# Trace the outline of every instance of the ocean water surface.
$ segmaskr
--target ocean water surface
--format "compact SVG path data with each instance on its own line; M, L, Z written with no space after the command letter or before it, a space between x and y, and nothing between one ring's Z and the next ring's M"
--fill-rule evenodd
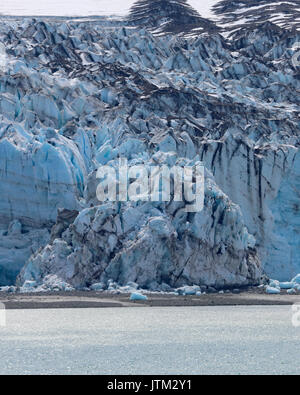
M288 306L242 306L238 307L189 307L155 308L146 307L132 308L20 310L7 310L6 327L0 327L0 374L288 374L300 374L300 328L292 327L292 308Z

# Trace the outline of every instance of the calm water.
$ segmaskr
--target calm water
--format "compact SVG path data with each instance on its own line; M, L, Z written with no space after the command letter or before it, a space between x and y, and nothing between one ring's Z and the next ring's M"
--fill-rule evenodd
M277 374L285 373L300 374L300 354L299 350L300 328L294 328L291 323L291 307L252 307L127 308L89 309L25 310L7 311L7 328L0 328L0 374L176 374L204 374L256 373Z

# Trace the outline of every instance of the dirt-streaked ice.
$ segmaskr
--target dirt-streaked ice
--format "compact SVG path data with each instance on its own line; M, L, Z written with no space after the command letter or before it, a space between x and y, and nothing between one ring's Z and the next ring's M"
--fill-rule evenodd
M31 255L19 278L20 286L26 281L35 281L40 286L52 276L73 287L82 287L101 282L108 284L110 279L124 286L130 281L151 289L158 289L164 283L174 287L205 284L220 287L260 283L263 268L269 276L288 281L299 272L299 192L300 188L299 125L299 82L291 60L293 43L300 41L299 33L264 24L259 29L242 31L229 41L218 33L184 37L176 35L157 37L145 29L126 26L120 21L101 19L92 22L18 19L3 19L0 29L0 40L5 46L7 62L0 70L0 197L1 241L0 262L6 283L13 282L17 271ZM202 161L205 167L205 207L201 213L185 213L186 202L102 204L96 198L96 171L101 164L116 166L123 155L132 164L142 164L149 167L154 164L194 164ZM20 251L24 251L24 262L20 261ZM37 233L35 245L29 243Z

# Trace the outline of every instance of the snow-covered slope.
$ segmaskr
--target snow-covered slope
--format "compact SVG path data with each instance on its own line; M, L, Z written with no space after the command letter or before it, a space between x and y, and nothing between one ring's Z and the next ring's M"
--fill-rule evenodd
M261 23L271 22L283 28L300 28L300 0L289 0L285 1L279 0L275 1L271 0L241 0L237 1L227 0L222 0L215 3L212 9L217 18L216 20L219 26L228 31L234 31L242 27L246 27L250 29L254 24Z
M128 18L129 22L134 25L146 28L156 35L163 34L190 34L197 35L203 32L215 32L219 30L215 23L208 19L202 18L194 8L190 6L187 0L140 0L135 2L130 11Z
M289 279L299 272L299 192L300 188L299 127L299 77L291 61L293 44L300 41L299 33L285 30L268 23L255 30L243 30L229 41L217 33L184 39L176 34L160 37L154 36L145 28L120 26L121 22L109 20L80 21L4 19L0 27L0 40L4 45L1 55L0 82L0 214L1 230L0 269L2 282L11 283L30 254L34 252L19 276L19 284L31 279L41 283L51 273L73 286L80 287L111 279L122 284L132 280L147 288L158 289L163 282L173 286L197 283L222 287L258 283L264 268L268 274L281 279ZM126 156L130 162L150 166L155 163L166 164L203 162L206 168L205 207L201 213L185 213L185 202L101 204L96 198L96 169L103 164L118 165L118 156Z
M257 25L271 22L281 27L291 29L293 28L300 29L300 0L285 1L259 0L243 0L238 2L230 0L212 1L205 2L199 1L173 0L137 0L132 7L129 19L147 27L157 27L157 30L153 29L154 33L168 33L173 32L197 35L205 31L210 32L219 30L225 33L232 33L241 29L255 29Z

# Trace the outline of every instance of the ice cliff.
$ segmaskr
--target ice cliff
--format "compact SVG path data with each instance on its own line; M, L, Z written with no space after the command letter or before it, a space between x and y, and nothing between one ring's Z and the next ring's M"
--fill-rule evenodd
M300 40L300 34L295 30L287 30L270 23L261 24L257 29L239 29L228 39L216 31L194 35L162 34L157 35L133 22L96 19L90 21L4 18L0 28L0 41L4 46L0 66L0 223L0 285L13 284L19 271L18 283L33 279L40 285L51 273L74 287L85 287L101 281L107 283L111 279L122 285L132 281L151 289L158 289L162 283L175 287L187 284L212 285L217 287L258 284L263 273L282 280L290 279L300 271L300 227L299 204L300 179L299 132L299 70L292 65L293 45ZM202 160L205 166L205 203L203 212L190 213L184 212L185 202L153 203L149 202L101 203L96 199L96 171L100 165L117 166L119 157L127 157L130 164L192 164Z

